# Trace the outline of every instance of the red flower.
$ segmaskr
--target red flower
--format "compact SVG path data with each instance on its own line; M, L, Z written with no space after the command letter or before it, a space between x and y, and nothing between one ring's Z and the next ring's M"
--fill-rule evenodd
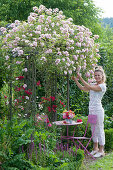
M68 122L64 121L62 122L65 124Z
M4 95L5 100L6 98L8 97Z
M51 100L54 101L55 99L55 97L54 96L50 96Z
M57 108L57 105L52 105L53 108Z
M21 85L21 89L25 90L26 89L22 86Z
M77 122L82 122L82 119L77 119Z
M48 111L51 112L51 107L48 107Z
M40 99L44 100L48 100L48 98L43 97Z
M64 105L63 102L60 101L60 104L63 105Z
M39 80L36 84L36 85L41 87L40 81Z
M20 80L24 78L24 76L17 76L19 77L15 77L18 78Z
M16 91L20 91L22 89L18 87L14 90Z
M57 111L53 108L51 109L55 112Z
M49 123L49 119L47 117L46 122L47 123Z
M64 103L60 101L60 104L64 107L65 107Z
M15 91L20 91L24 90L24 87L23 86L19 87L16 86Z
M31 89L28 90L25 90L25 93L29 95L31 95L33 93L28 91Z
M44 97L44 100L48 100L49 99Z

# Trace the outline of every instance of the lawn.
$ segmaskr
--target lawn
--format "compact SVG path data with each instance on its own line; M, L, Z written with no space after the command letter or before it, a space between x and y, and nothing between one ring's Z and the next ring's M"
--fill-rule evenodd
M90 160L86 160L84 163L83 168L82 166L82 170L87 170L85 169L90 170L113 170L113 152L106 154L104 157L98 158L94 161L93 162L90 158Z

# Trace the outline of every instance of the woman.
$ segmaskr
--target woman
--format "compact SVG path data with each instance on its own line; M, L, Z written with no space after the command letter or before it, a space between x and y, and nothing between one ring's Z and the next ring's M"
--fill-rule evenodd
M92 114L97 115L97 123L96 125L94 134L93 139L93 151L90 153L95 157L99 157L104 156L104 149L105 141L104 124L104 110L102 106L101 101L103 96L106 91L106 86L105 82L106 78L103 68L101 66L97 66L99 67L96 67L94 73L94 77L96 82L90 84L85 81L80 75L78 72L77 77L75 77L73 76L72 78L80 89L84 91L90 92L89 93L89 99L90 97L89 106L89 114ZM83 85L80 84L78 80L79 79L82 83ZM91 130L93 129L93 125L91 125ZM98 142L99 144L99 149L98 146Z

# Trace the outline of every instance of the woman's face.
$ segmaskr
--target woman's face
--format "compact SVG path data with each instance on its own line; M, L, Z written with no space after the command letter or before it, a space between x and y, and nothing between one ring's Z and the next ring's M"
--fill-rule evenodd
M97 83L102 83L103 79L102 80L103 77L102 72L98 71L95 71L94 76Z

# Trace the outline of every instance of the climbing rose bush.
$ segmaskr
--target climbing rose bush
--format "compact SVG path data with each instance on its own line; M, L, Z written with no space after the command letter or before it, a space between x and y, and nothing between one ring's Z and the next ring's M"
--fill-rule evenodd
M95 65L100 57L98 53L99 49L99 44L95 43L95 40L98 39L98 35L93 36L91 31L87 28L83 26L74 25L72 18L66 19L62 12L58 8L54 9L47 9L45 6L41 5L38 7L33 7L34 12L31 12L26 21L21 22L17 20L10 25L8 29L1 27L0 29L4 36L3 35L2 47L4 59L6 60L6 66L9 70L11 63L10 57L13 57L13 64L17 65L21 65L22 72L27 72L28 68L24 66L25 61L29 59L29 57L34 57L35 55L36 59L37 67L41 69L42 66L52 71L56 70L65 74L73 74L74 71L83 72L87 78L91 78L94 70ZM30 56L29 55L30 52Z

